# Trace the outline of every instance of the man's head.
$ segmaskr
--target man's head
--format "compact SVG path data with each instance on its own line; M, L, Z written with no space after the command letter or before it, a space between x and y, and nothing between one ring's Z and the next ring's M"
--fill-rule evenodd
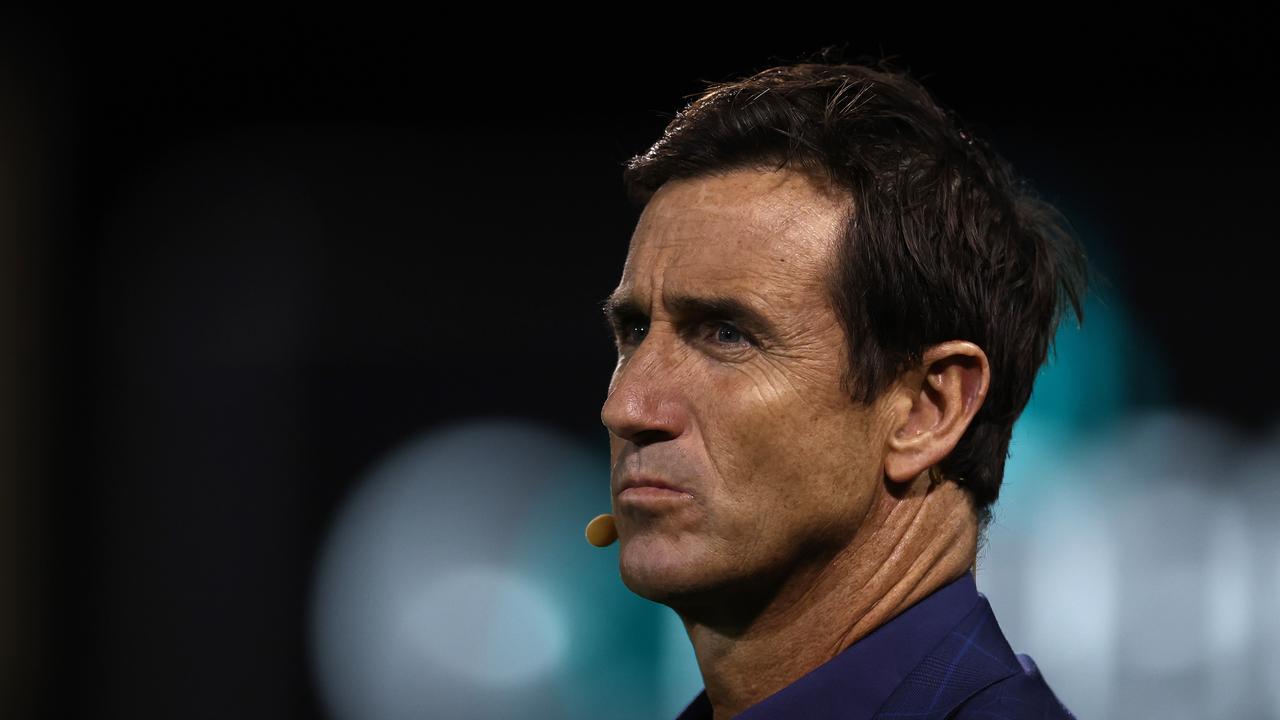
M821 561L853 541L886 497L907 492L924 473L939 472L948 491L965 494L978 527L985 528L1000 485L1013 423L1024 407L1065 305L1081 314L1085 259L1052 210L1021 189L1005 164L906 77L858 66L803 65L770 69L740 81L714 86L677 116L650 151L629 161L625 177L631 196L644 207L611 308L620 355L601 418L611 433L613 479L623 578L634 591L654 599L685 597L791 573L800 563ZM622 488L635 480L671 484L677 492Z

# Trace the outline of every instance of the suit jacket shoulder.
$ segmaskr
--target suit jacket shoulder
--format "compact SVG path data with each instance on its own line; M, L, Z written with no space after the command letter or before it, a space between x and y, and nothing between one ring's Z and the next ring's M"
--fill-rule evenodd
M1062 704L1046 683L1034 662L1028 655L1018 653L1017 658L1020 664L1020 671L982 690L961 704L950 717L959 719L978 718L1027 718L1057 720L1075 720L1074 716Z
M976 606L925 658L904 680L879 710L876 717L883 720L933 720L978 718L1001 720L1074 720L1074 716L1058 700L1029 656L1015 654L1002 633L987 599L981 595Z

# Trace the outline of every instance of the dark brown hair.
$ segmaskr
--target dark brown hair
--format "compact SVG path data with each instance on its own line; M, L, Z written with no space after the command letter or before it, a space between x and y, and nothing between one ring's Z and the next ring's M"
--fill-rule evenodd
M872 402L932 344L954 339L973 341L986 352L992 376L987 398L956 447L940 465L943 474L967 490L984 532L999 492L1013 424L1025 406L1067 304L1082 323L1086 275L1086 256L1059 213L1032 193L1003 159L962 127L954 115L938 106L925 89L904 73L858 65L803 63L767 69L742 79L714 84L679 112L650 150L629 160L623 176L629 196L642 207L667 180L703 176L739 168L789 168L823 177L849 193L853 204L831 281L832 300L846 335L850 361L844 384L853 401Z

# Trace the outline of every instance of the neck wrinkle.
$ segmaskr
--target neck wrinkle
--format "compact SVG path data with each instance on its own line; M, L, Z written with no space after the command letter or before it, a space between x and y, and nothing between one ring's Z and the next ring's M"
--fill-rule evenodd
M863 526L848 545L821 566L787 579L773 599L739 628L716 626L682 616L694 649L716 720L732 717L787 686L829 660L884 623L971 569L976 555L977 521L964 491L951 481L930 489L927 476L921 474L901 498L884 491Z

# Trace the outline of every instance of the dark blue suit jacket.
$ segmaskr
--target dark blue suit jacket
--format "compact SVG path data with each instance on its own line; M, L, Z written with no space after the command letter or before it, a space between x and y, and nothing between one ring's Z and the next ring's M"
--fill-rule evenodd
M1029 656L1013 652L1001 631L986 597L977 592L973 574L967 573L907 609L818 668L736 716L744 720L799 718L807 720L940 720L947 718L997 720L1071 720L1075 719L1058 700ZM711 720L710 704L703 690L677 720Z

